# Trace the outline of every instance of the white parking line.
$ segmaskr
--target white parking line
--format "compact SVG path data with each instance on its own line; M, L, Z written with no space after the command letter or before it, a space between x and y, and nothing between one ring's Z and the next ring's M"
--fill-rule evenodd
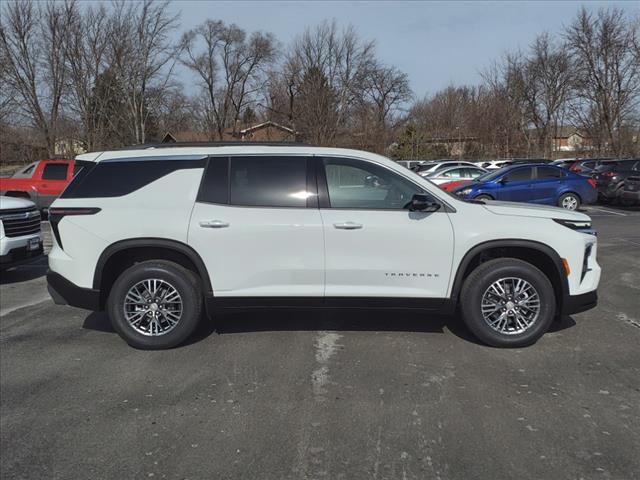
M0 317L3 317L10 313L23 308L36 305L52 299L45 289L45 292L38 296L29 300L29 301L0 310Z
M628 216L628 214L620 212L618 212L606 209L589 206L589 207L585 208L589 211L590 210L594 210L610 214L622 216Z

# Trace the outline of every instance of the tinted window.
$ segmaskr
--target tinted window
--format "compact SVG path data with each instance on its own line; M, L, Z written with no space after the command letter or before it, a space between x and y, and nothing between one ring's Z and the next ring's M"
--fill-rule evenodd
M167 160L138 160L96 163L94 167L88 166L82 169L62 194L60 198L83 198L114 197L126 195L168 174L180 169L199 168L204 167L205 160Z
M66 180L68 168L68 164L64 163L50 163L45 165L42 176L43 180Z
M228 157L214 157L209 159L207 168L202 180L200 191L197 200L203 202L227 204L229 200L228 198L229 188L229 161Z
M511 182L526 181L531 179L532 175L532 168L521 168L508 173L505 175L505 179Z
M255 157L235 157L231 158L230 181L230 203L234 205L276 207L306 207L308 194L307 189L307 160L303 157L273 157L257 156Z
M405 207L415 193L425 193L421 188L403 177L383 167L364 161L349 159L339 159L327 158L324 162L330 204L332 208L385 209L401 209Z
M545 179L560 178L563 176L561 171L557 169L548 167L537 167L537 175L538 179Z

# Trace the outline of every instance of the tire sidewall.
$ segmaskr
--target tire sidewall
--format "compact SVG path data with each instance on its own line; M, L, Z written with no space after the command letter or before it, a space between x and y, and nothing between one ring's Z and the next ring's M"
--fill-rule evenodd
M494 269L489 269L478 279L471 284L467 286L462 304L462 309L465 322L470 329L480 340L489 345L499 347L521 347L533 344L548 330L549 326L555 315L556 302L553 288L546 275L535 267L524 262L519 262L512 265L505 264L498 266ZM491 284L500 279L510 277L522 278L531 284L537 291L541 301L540 312L533 326L521 334L506 335L493 330L485 321L481 312L482 297Z
M114 283L108 298L107 307L109 317L114 328L123 339L131 346L142 349L161 349L173 347L183 342L193 331L197 325L201 311L200 307L202 300L199 287L192 273L178 265L167 262L142 262L131 267L123 272ZM180 294L183 304L183 311L179 323L168 333L157 336L146 336L133 329L128 323L124 315L123 306L125 297L132 286L142 281L151 278L162 279L172 285Z
M576 211L580 208L581 203L580 199L578 195L570 192L564 194L560 197L558 202L558 206L564 209L571 211ZM572 210L568 209L567 209L563 206L563 202L566 197L573 197L576 201L576 208Z

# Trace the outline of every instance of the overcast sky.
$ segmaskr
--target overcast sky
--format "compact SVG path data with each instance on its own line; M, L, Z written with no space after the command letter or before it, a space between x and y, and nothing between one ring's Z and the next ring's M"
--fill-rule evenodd
M363 38L375 39L380 59L407 72L415 95L422 96L452 84L472 84L479 82L479 72L505 51L520 47L525 49L539 32L558 32L572 20L582 4L593 11L612 4L630 11L639 11L638 2L573 2L567 1L461 2L425 2L395 1L342 2L246 1L223 2L183 0L173 2L171 8L181 12L182 30L186 30L209 18L232 22L249 31L259 30L272 32L285 45L308 27L334 17L341 25L352 24ZM189 83L183 72L183 81Z

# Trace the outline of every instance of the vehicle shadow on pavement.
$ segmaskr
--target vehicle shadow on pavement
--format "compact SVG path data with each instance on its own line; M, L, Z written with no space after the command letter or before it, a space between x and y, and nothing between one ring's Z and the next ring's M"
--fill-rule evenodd
M47 270L46 260L43 264L39 262L31 264L19 266L5 271L0 271L0 284L3 285L25 282L36 279L45 275Z
M474 343L478 343L458 316L450 316L438 315L424 311L395 309L391 310L359 309L337 310L331 309L322 310L312 309L278 310L277 309L251 312L225 313L215 317L215 328L220 335L228 334L267 331L311 331L330 330L335 331L408 332L441 334L445 332L445 328L458 337Z
M203 316L195 332L180 346L185 346L200 342L216 332L221 335L239 333L287 331L320 331L325 330L340 331L407 332L443 334L447 330L461 339L475 344L482 345L471 333L464 324L460 315L438 315L420 311L399 309L387 311L364 309L335 310L299 309L270 309L245 312L220 313L212 319ZM116 334L105 312L93 312L83 322L84 329ZM553 321L549 329L549 333L558 332L572 327L577 324L571 317L565 316L558 320Z
M105 311L99 312L94 311L89 314L85 319L81 328L102 332L116 333L112 326L110 321Z

